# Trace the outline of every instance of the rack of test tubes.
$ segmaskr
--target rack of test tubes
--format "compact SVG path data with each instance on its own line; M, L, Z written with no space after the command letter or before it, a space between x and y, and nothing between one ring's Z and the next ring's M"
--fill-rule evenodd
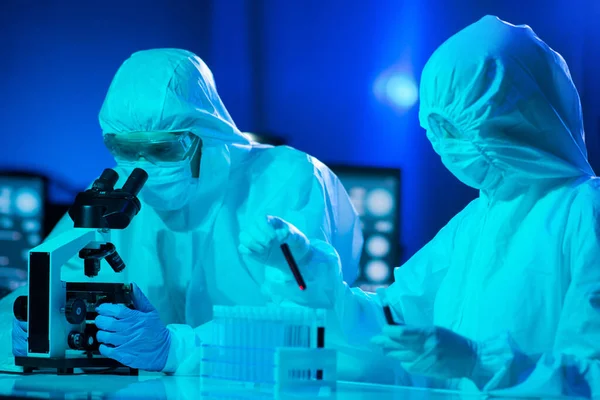
M213 311L212 332L209 339L202 344L201 379L203 384L239 384L273 390L301 389L305 388L335 390L336 380L336 350L325 348L325 311L299 307L282 307L274 306L260 307L238 306L214 306Z

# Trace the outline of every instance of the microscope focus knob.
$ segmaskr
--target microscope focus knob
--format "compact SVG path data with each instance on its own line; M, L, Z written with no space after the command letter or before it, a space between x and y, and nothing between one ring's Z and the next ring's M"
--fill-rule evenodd
M82 333L76 332L71 332L68 336L68 344L71 349L78 350L83 350L85 345L85 341L84 336Z
M86 320L87 311L87 307L85 301L81 299L72 299L67 302L65 309L65 315L68 322L72 324L80 324Z
M75 350L83 350L87 351L94 350L95 345L97 348L97 343L95 337L87 333L83 333L75 331L69 333L67 340L69 347Z

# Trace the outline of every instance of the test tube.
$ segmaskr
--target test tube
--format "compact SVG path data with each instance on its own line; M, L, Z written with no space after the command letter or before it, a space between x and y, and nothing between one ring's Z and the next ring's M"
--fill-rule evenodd
M300 290L304 291L307 287L302 275L292 254L288 244L284 243L280 247L291 271L295 279Z
M234 329L233 328L234 321L233 316L233 309L229 308L227 310L227 338L225 350L224 354L225 356L223 360L223 378L229 378L231 367L232 369L233 356L232 352L234 339L233 334Z
M230 310L231 325L230 326L230 334L231 340L229 344L227 364L227 375L228 379L236 380L237 355L237 336L239 332L238 327L238 315L236 307L232 307Z
M243 309L238 309L237 330L236 355L237 359L236 364L236 371L235 375L238 380L243 380L243 344L242 346L243 338L243 327L244 323L243 314Z
M265 346L265 341L272 341L272 335L273 335L271 327L272 327L270 316L271 308L266 308L268 309L261 310L261 322L260 326L261 330L260 336L259 345L262 350L261 369L261 382L267 381L268 377L268 355L267 346Z
M253 327L255 323L253 316L253 309L251 306L248 310L247 333L247 343L246 347L247 351L247 372L248 370L247 379L249 381L254 382L253 369L254 361L254 357Z
M251 307L247 307L246 312L246 322L244 328L244 349L245 357L244 355L245 375L245 381L252 381L251 377L251 373L252 367L251 361L252 343L250 339L250 334L251 328L254 323L252 319L251 311Z
M225 367L223 361L225 355L227 350L227 345L229 342L229 321L227 311L226 309L222 309L221 312L222 336L218 347L215 352L216 359L214 364L215 368L214 370L218 378L221 379L224 375L225 371Z
M259 352L256 348L257 337L256 332L259 322L256 317L256 313L255 308L252 308L251 313L251 324L250 341L252 348L252 375L251 377L252 381L257 382L259 381L258 364L258 360Z
M235 351L235 359L233 375L235 380L241 380L242 361L241 340L242 313L240 309L236 307L235 314L236 319L235 320L235 341L234 345Z

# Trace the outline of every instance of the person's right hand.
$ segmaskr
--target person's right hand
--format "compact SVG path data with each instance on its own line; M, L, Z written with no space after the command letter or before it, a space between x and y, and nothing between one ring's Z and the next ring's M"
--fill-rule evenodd
M20 321L13 317L12 342L12 347L13 355L16 357L27 356L27 322Z

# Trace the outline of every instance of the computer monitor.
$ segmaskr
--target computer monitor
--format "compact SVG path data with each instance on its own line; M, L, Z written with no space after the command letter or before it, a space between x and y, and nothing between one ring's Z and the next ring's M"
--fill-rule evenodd
M26 173L4 172L0 171L0 298L19 287L27 284L28 251L42 242L44 231L45 204L47 187L45 177Z
M360 217L365 244L360 262L359 276L354 285L369 291L373 291L381 287L385 287L393 282L393 269L398 265L400 258L400 246L399 211L401 178L399 169L355 166L330 166L333 172L337 175L347 191L354 206Z

